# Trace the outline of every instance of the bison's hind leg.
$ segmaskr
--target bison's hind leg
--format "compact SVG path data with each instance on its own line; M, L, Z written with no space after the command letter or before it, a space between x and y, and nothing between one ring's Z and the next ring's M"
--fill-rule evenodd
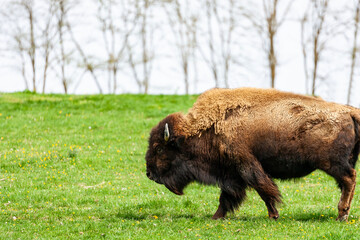
M337 220L343 221L347 221L351 205L351 204L354 194L356 182L356 170L350 167L347 168L344 166L340 167L333 167L328 170L324 171L334 177L338 184L342 192L340 200L338 204L338 215Z
M340 200L338 204L338 215L337 220L343 221L347 221L351 205L351 204L354 194L356 182L356 170L351 168L350 173L349 173L337 179L341 188L342 194Z

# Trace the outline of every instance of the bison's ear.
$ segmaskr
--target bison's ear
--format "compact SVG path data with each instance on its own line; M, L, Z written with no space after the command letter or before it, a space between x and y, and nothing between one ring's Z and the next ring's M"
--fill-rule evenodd
M185 139L185 137L184 136L180 136L176 138L175 143L176 141L176 145L179 149L180 148L184 145Z

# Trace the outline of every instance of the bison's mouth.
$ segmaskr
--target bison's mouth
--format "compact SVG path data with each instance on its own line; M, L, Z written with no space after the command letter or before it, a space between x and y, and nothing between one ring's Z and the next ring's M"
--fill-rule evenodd
M166 184L165 183L166 188L172 192L177 195L183 195L184 194L182 189L180 190L175 187L170 186Z
M156 179L152 180L159 184L164 184L159 180L161 179Z

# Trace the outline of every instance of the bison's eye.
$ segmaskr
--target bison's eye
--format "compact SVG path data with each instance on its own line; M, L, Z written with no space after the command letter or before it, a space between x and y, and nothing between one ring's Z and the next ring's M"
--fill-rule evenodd
M161 154L163 152L163 148L159 147L156 149L157 154Z

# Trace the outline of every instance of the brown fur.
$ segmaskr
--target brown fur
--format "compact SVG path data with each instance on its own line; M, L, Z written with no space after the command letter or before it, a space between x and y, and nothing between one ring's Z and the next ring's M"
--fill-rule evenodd
M318 98L271 90L249 88L231 89L212 89L202 94L187 114L175 113L162 120L150 133L149 148L146 155L148 178L163 184L170 190L177 194L182 194L183 189L190 181L197 181L206 184L217 184L222 190L219 207L213 218L224 217L228 211L236 209L246 196L245 190L248 186L254 188L265 202L270 217L276 219L278 215L275 204L281 202L279 190L271 178L289 179L304 176L317 169L321 169L336 179L343 193L339 203L339 219L343 220L347 218L355 186L354 167L359 154L359 138L360 110L352 107L327 102ZM170 126L170 141L163 141L165 122Z
M327 102L318 98L284 92L273 89L240 88L238 89L212 89L203 93L198 99L194 105L184 117L182 128L186 135L190 136L198 134L214 125L216 133L225 133L233 123L228 120L229 115L237 115L234 120L237 122L243 120L247 121L250 117L252 121L254 117L264 117L263 122L267 120L269 115L277 115L279 122L289 123L307 118L312 115L316 118L322 118L335 119L341 113L350 113L352 109L347 106ZM295 119L288 118L289 112Z

